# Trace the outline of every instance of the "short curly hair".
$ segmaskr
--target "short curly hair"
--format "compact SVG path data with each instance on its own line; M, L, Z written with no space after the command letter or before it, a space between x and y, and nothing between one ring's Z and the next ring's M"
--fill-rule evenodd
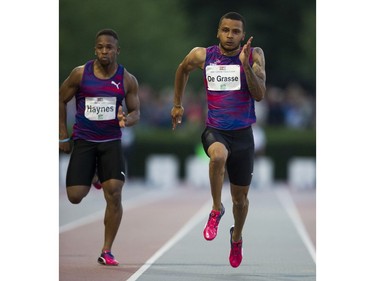
M228 19L241 21L243 26L243 31L245 31L246 27L246 22L243 16L236 12L229 12L225 14L220 18L219 24L219 28L221 24L223 19Z
M118 42L119 40L117 33L117 32L112 29L110 29L106 28L108 29L103 29L97 32L95 39L96 39L100 36L103 35L107 35L111 36L117 40Z

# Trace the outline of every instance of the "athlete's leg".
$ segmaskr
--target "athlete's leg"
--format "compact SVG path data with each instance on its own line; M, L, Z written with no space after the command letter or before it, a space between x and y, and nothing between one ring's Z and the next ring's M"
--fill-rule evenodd
M122 217L123 212L122 203L122 189L124 182L120 180L114 179L110 179L102 183L103 190L106 203L106 207L104 219L105 231L104 238L104 242L103 246L102 251L106 250L110 251L120 225Z
M122 190L125 180L125 170L123 154L120 140L102 143L98 147L98 157L97 170L104 194L106 202L106 207L104 217L104 224L105 228L104 233L104 241L102 251L111 251L112 246L118 231L122 218L123 211L122 204Z
M71 203L76 204L80 203L84 197L88 194L91 186L91 181L93 177L95 172L96 160L96 144L81 140L77 140L79 141L74 141L74 145L67 170L66 181L67 190L67 194L68 198Z
M232 236L232 240L235 242L241 240L242 232L248 212L249 206L248 194L252 178L254 158L254 142L251 127L250 128L236 133L236 137L232 144L232 152L230 157L227 162L227 167L230 184L233 205L234 229Z
M211 188L211 192L213 201L213 210L219 211L221 207L221 197L223 182L224 182L225 166L228 155L228 151L222 143L218 142L214 142L213 144L209 146L208 151L207 151L210 158L209 167L209 176Z
M240 240L242 236L242 232L243 228L247 215L249 206L249 202L248 197L249 186L242 186L231 184L230 183L233 206L234 226L234 230L232 236L232 241L236 242Z
M77 185L73 186L68 186L67 189L67 196L70 202L74 204L79 204L82 200L88 193L90 189L91 186L81 185Z

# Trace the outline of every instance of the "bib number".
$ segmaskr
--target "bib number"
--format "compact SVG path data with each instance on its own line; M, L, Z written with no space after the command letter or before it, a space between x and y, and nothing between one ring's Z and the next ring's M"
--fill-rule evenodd
M94 121L98 121L111 120L115 119L116 105L116 97L86 97L85 100L85 117L90 120Z
M208 88L208 90L215 91L223 91L240 90L241 86L240 73L240 65L207 65L206 68L206 77Z

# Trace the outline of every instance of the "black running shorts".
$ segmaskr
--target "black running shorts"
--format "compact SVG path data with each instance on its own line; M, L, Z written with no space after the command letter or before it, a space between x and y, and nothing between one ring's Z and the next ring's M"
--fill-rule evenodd
M243 186L249 186L252 179L254 159L254 141L252 128L251 126L245 129L228 131L215 129L210 127L206 127L202 134L201 138L204 149L207 155L209 146L216 142L224 144L228 151L228 158L226 164L226 168L230 182L233 184Z
M111 179L117 179L125 182L125 162L121 144L121 140L117 140L105 142L93 142L82 140L75 140L67 171L66 180L66 186L83 185L90 186L96 169L97 169L99 178L101 182Z

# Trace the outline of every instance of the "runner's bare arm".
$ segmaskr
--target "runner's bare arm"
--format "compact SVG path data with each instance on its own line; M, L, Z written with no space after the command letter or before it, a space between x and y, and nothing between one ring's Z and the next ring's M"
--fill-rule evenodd
M83 72L83 66L75 67L67 78L62 84L60 88L59 95L59 140L63 140L68 138L67 119L67 113L66 106L69 101L73 98L79 88L80 82L82 78ZM64 142L59 144L60 149L67 153L70 152L70 147L69 142Z
M125 100L126 108L127 106L128 114L125 116L124 114L122 117L123 122L120 121L120 127L129 127L134 125L137 124L140 119L140 104L138 92L139 87L137 79L131 74L127 72L125 72L124 79L124 85L127 85Z
M181 123L184 110L182 106L182 100L185 89L189 78L190 72L198 68L203 69L206 56L206 49L202 47L194 47L179 65L176 71L175 77L174 90L174 106L171 111L172 123L172 129L175 129L177 125Z
M248 86L252 96L256 101L260 101L264 98L266 90L266 86L265 84L266 80L265 63L265 59L264 54L262 49L258 47L253 48L252 54L253 60L253 65L250 67L249 58L251 50L251 44L253 37L250 37L246 44L243 47L240 57L245 73Z

